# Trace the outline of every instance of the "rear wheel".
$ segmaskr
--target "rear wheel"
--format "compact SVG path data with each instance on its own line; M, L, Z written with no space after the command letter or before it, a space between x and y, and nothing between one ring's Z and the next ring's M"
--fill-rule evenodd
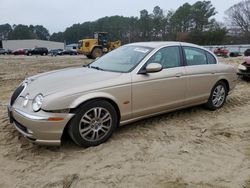
M68 131L70 136L75 143L81 146L95 146L100 144L106 141L112 134L116 127L118 123L117 113L115 109L109 102L102 100L94 100L96 101L91 101L85 104L80 107L78 112L72 120L69 127Z
M98 58L96 57L101 57L103 54L103 52L101 48L94 48L94 49L91 54L91 57L94 59Z
M221 108L224 104L226 100L227 94L228 93L226 85L223 81L220 81L216 83L212 90L209 98L208 101L205 106L210 110L215 110Z

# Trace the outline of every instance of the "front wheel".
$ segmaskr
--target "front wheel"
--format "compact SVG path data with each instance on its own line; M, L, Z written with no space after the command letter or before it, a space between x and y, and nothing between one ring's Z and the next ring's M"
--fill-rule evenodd
M226 98L228 93L226 85L223 81L220 81L216 83L212 90L209 98L208 101L205 106L210 110L215 110L221 108L224 104L226 100Z
M72 120L69 126L68 132L73 141L77 144L81 146L86 146L86 147L99 145L109 139L113 132L117 126L118 122L117 113L115 109L109 102L102 100L94 100L96 101L91 101L85 104L80 107L78 112Z
M101 48L94 48L94 49L91 54L91 57L94 59L98 58L96 57L101 57L103 54L103 52Z

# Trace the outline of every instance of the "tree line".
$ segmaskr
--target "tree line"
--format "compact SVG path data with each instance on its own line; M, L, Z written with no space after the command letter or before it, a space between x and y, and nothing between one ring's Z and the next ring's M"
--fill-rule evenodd
M49 32L46 28L41 25L34 25L36 26L31 25L29 26L20 24L11 26L10 24L2 24L4 25L0 25L0 40L3 39L1 40L9 39L7 40L24 39L34 39L49 40L50 36Z
M88 38L92 38L95 31L105 31L109 32L110 40L120 40L124 43L147 41L173 40L190 42L202 45L217 45L227 43L248 43L250 39L250 0L243 0L243 1L230 7L226 12L228 20L228 24L223 24L216 21L214 17L217 13L215 8L210 1L198 1L193 4L185 3L176 10L165 11L160 7L156 5L151 13L145 9L140 11L140 16L138 17L110 16L101 18L95 21L75 24L69 27L63 32L58 32L50 35L47 29L40 25L33 26L19 25L12 26L8 24L0 25L0 39L27 39L38 39L56 41L70 43L77 43L79 39Z
M117 16L105 17L92 22L85 22L81 24L75 24L68 28L64 32L54 33L52 34L50 40L61 41L65 40L70 43L74 43L83 38L92 38L95 31L108 31L112 40L120 40L124 43L147 41L174 40L193 42L199 44L222 44L227 32L226 28L220 25L213 17L216 13L216 11L210 1L198 1L191 5L187 2L181 6L175 11L171 10L164 13L163 9L158 6L154 6L152 13L150 13L145 9L140 11L140 17L129 17Z

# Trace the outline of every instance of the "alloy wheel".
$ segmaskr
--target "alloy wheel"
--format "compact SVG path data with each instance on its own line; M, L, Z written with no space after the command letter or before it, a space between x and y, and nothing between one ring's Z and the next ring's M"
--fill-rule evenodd
M212 102L215 107L220 107L224 102L226 96L226 92L224 87L222 86L224 85L219 85L214 89L212 97Z
M87 141L98 141L100 140L107 135L112 126L112 119L111 115L107 109L100 107L94 107L87 111L82 117L79 123L79 131L82 138Z

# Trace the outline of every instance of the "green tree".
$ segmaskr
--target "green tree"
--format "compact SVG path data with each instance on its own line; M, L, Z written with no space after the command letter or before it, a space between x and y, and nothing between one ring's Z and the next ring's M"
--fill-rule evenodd
M139 25L140 29L140 34L139 34L141 39L144 40L149 40L150 36L149 37L149 33L151 30L151 19L149 14L147 10L145 9L143 10L141 10L140 13Z
M41 25L36 25L34 26L30 25L30 28L32 28L31 30L34 34L37 39L46 40L48 40L50 36L49 32L46 28Z
M64 33L64 35L63 35L65 39L67 42L67 44L71 43L75 43L80 39L81 33L80 35L81 29L81 24L76 24L72 25L73 26L67 28Z
M59 32L57 33L53 33L50 37L50 39L51 41L64 42L65 38L64 37L64 33L63 32Z
M153 36L152 36L153 38L151 39L158 40L162 40L163 38L163 34L165 30L164 23L164 18L163 11L159 6L155 6L153 10L152 19L152 27L153 27L151 31Z
M9 39L33 39L34 37L33 33L32 32L29 27L25 25L20 24L16 26L15 26L9 36Z
M216 15L215 7L213 7L212 3L211 5L211 1L198 1L194 4L193 4L190 11L191 11L192 22L193 26L196 31L204 31L204 29L206 29L209 24L210 26L210 20L212 16Z
M8 39L9 34L12 32L12 28L10 24L2 24L4 25L0 25L0 40L3 39Z
M218 28L207 31L201 31L195 30L191 32L190 33L188 39L190 39L186 42L189 42L201 45L218 45L223 44L224 41L226 36L227 32L226 28Z
M189 32L191 30L192 26L192 14L191 10L192 6L188 3L185 3L177 9L175 13L174 13L170 19L170 23L172 30L171 28L171 32Z

